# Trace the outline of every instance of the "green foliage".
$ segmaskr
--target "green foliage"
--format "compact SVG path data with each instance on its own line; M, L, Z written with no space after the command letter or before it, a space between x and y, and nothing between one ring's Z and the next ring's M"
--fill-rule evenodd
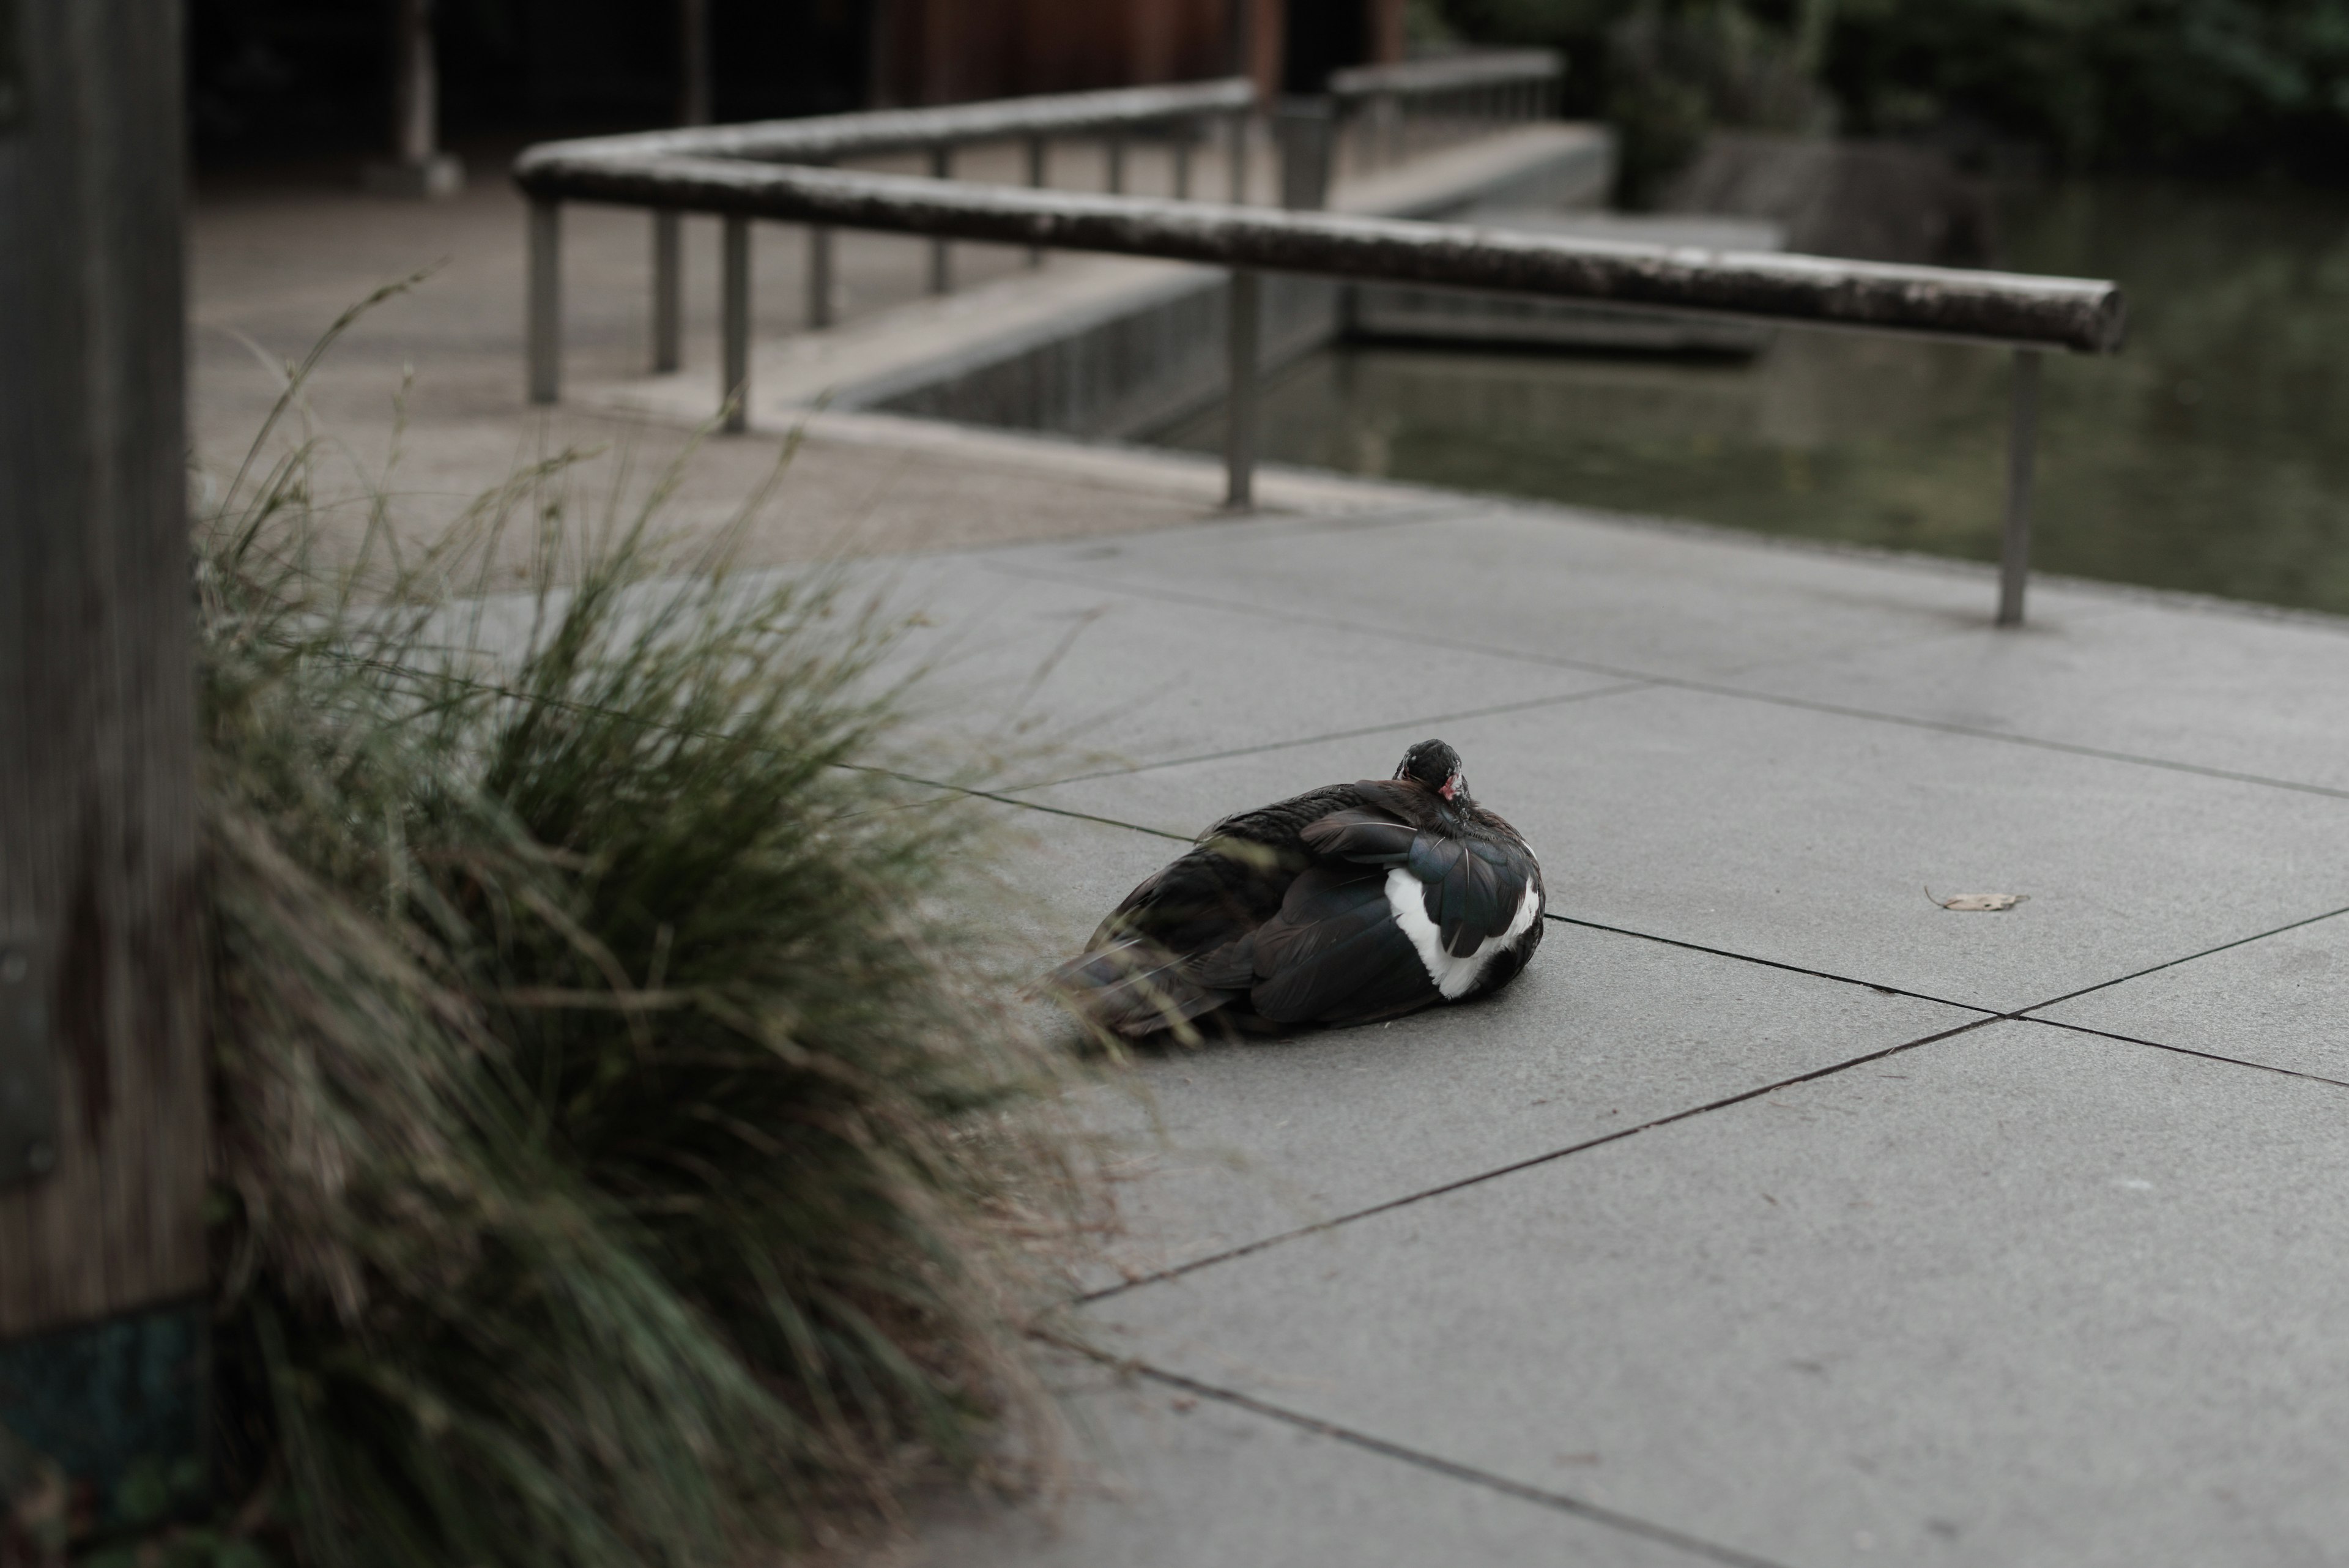
M1607 119L1620 135L1624 195L1638 203L1691 157L1714 126L1790 130L1823 128L1832 114L1800 52L1794 18L1735 0L1447 0L1445 17L1462 36L1475 40L1562 48L1570 63L1563 99L1568 112Z
M2337 179L2349 121L2349 0L1843 0L1827 75L1857 127L1885 132L1968 126L2040 144L2069 167L2226 171L2276 169Z
M1732 0L1698 4L1642 0L1613 25L1609 34L1606 114L1621 133L1624 187L1630 200L1640 201L1694 155L1707 132L1716 125L1786 131L1823 129L1832 115L1797 59L1793 41Z
M2216 172L2278 171L2337 181L2349 151L2349 0L1444 0L1444 18L1463 36L1481 42L1545 44L1569 51L1569 103L1581 112L1608 115L1625 130L1634 161L1661 162L1641 139L1667 151L1702 123L1750 124L1702 57L1668 65L1660 77L1625 55L1625 29L1640 26L1683 29L1692 40L1748 27L1784 46L1785 59L1830 89L1844 130L1866 134L1927 135L1970 151L1994 142L2030 143L2067 168Z
M987 841L961 797L886 771L901 691L881 672L895 628L833 574L751 581L715 555L674 566L646 543L660 495L582 547L555 504L560 460L501 488L426 558L395 565L379 525L356 569L329 580L314 569L307 445L224 505L200 546L203 771L221 1177L234 1200L221 1229L223 1403L234 1418L233 1466L293 1557L313 1563L686 1564L722 1561L757 1542L804 1540L811 1520L886 1505L890 1482L916 1461L980 1469L991 1430L1041 1459L1051 1433L1017 1334L1037 1263L1019 1233L1070 1234L1083 1194L1065 1143L1038 1108L1062 1060L1025 1028L1004 979L945 912L968 898ZM491 597L487 567L512 527L536 531L534 589Z

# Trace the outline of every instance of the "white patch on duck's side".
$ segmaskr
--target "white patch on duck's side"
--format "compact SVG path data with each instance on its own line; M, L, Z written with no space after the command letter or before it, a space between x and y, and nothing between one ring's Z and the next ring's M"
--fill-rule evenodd
M1472 990L1494 957L1514 947L1532 926L1539 912L1539 902L1534 886L1529 881L1514 919L1503 935L1485 940L1467 956L1456 956L1444 950L1437 923L1428 916L1425 907L1426 885L1402 866L1391 868L1386 886L1387 898L1396 923L1412 942L1442 997L1454 1001Z

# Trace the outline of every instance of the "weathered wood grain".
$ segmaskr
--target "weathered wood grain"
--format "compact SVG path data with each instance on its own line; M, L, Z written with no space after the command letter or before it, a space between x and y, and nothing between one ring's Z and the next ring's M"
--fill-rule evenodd
M0 1191L0 1338L199 1293L204 1286L205 1083L200 1023L182 349L181 7L171 0L16 0L26 91L22 119L0 133L0 929L34 937L47 970L60 1086L58 1162L47 1178Z

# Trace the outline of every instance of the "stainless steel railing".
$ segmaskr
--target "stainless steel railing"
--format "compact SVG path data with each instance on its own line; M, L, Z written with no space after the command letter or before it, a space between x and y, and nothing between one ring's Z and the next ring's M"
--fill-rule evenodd
M1190 194L1194 152L1206 127L1220 122L1226 128L1229 162L1225 189L1234 202L1247 200L1248 121L1257 102L1252 84L1240 78L1200 83L1030 98L919 109L873 111L726 126L699 126L557 143L578 155L644 159L701 157L820 166L848 158L908 152L926 153L933 179L953 179L955 151L973 143L1023 141L1029 184L1045 187L1053 140L1081 137L1107 140L1107 187L1113 194L1123 191L1126 138L1143 131L1173 132L1174 191L1179 198ZM677 209L656 207L653 265L653 369L662 373L680 368L681 281L677 228L662 215ZM831 325L834 270L830 229L820 225L808 231L807 320L815 328ZM952 264L948 240L932 242L927 283L935 295L952 291ZM729 256L748 240L728 237ZM1029 263L1040 265L1043 252L1032 250ZM533 400L552 400L540 395L534 373Z
M1998 620L2020 625L2027 569L2038 360L2045 351L2112 352L2122 343L2125 307L2111 282L1860 262L1785 254L1744 254L1397 220L973 183L810 166L843 152L931 145L947 125L968 127L968 139L1034 134L1044 105L1069 125L1086 123L1081 103L1113 93L603 139L535 146L517 160L513 176L531 201L529 356L533 400L554 402L560 381L559 206L569 200L719 214L725 222L722 403L729 430L744 429L749 389L749 223L761 219L928 236L1192 261L1230 268L1227 504L1241 508L1252 503L1259 270L1465 288L2009 348L2014 353L2013 422ZM1246 93L1245 82L1142 93Z

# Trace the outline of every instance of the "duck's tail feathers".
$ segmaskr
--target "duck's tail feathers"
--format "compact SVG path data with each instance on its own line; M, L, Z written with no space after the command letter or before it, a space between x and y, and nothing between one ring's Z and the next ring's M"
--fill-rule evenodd
M1056 967L1044 978L1043 988L1097 1026L1133 1039L1170 1032L1180 1037L1194 1037L1193 1021L1229 1002L1237 993L1206 986L1185 972L1186 961L1145 939L1126 938L1086 952Z

